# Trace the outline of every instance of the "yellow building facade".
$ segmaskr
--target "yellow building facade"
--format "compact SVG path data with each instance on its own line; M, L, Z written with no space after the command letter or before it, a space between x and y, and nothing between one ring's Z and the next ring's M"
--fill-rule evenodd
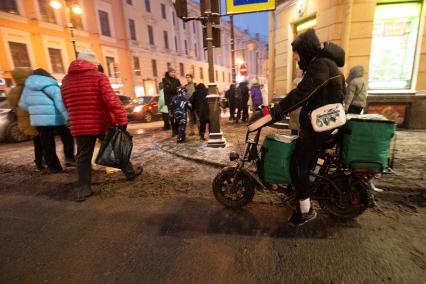
M56 10L49 5L50 0L17 0L13 1L1 1L0 6L0 77L10 79L10 70L18 66L28 66L34 68L44 68L60 81L65 75L69 65L75 58L70 31L68 27L69 23L73 23L77 51L84 49L91 49L96 53L99 61L103 66L115 91L127 94L133 94L133 78L131 72L131 64L124 22L122 0L109 0L59 1L63 6ZM79 4L84 14L78 15L73 13L72 9L74 4Z
M364 78L368 86L368 106L365 111L385 114L389 117L396 120L400 126L411 128L426 128L426 58L425 1L407 0L290 0L280 2L275 12L276 22L275 84L276 96L280 97L284 96L291 90L293 80L301 75L292 59L291 43L299 33L309 28L315 29L321 41L332 41L342 46L346 52L346 64L342 70L347 77L350 68L356 65L362 65L365 70Z

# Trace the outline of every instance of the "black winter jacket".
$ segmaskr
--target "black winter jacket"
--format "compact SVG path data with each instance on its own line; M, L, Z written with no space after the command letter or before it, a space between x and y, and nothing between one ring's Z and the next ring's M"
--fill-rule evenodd
M338 67L343 67L345 58L344 50L335 44L326 42L323 49L317 51L315 56L308 61L299 53L305 63L303 66L305 72L302 80L295 89L294 89L283 99L279 102L279 106L274 114L274 119L278 120L284 115L300 107L302 107L299 119L301 131L313 131L310 120L310 113L314 110L325 105L335 103L342 103L344 98L345 90L345 82L344 75L339 71ZM336 76L338 77L319 87L330 78ZM293 49L297 44L299 42L293 42ZM316 92L313 91L318 88Z
M179 79L170 77L167 72L162 80L164 91L165 104L169 107L171 106L172 98L177 95L178 95L177 88L181 86Z
M200 122L208 122L209 120L209 108L207 98L206 98L208 94L208 90L204 84L200 83L200 84L196 85L196 90L193 95L190 99L193 109L197 114L200 120Z

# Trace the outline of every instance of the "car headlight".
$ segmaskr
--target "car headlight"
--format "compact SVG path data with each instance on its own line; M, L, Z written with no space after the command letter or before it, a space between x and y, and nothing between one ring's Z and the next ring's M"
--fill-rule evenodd
M139 106L141 105L137 106L133 109L134 114L136 112L140 112L143 108L143 106Z

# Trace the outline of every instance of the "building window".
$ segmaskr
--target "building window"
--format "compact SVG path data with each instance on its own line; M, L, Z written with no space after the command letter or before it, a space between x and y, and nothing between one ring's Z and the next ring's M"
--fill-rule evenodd
M161 4L161 14L163 19L164 19L168 18L166 16L166 6L163 4Z
M193 75L194 79L196 75L195 72L195 66L193 65L191 65L191 72L189 72Z
M226 72L222 71L222 82L226 83L225 82L225 73Z
M53 8L49 5L49 1L45 0L38 0L39 8L40 12L41 20L45 22L56 24L56 20Z
M180 74L182 77L185 76L185 71L184 64L182 63L179 64L180 68Z
M158 76L157 65L156 59L155 61L153 58L152 62L152 66L153 76L156 77Z
M151 10L150 0L145 0L145 8L146 12L149 12L150 14Z
M173 25L176 26L176 16L174 11L172 14Z
M9 42L9 46L14 66L15 67L31 67L31 65L28 52L27 45L23 43Z
M0 11L6 12L9 13L18 15L19 14L18 7L16 1L17 0L1 0L0 3Z
M74 28L76 29L83 30L83 25L81 15L73 13L70 13L70 21ZM74 0L66 0L67 5L70 7L72 7L73 4L75 4Z
M215 73L215 80L218 81L218 76L219 78L218 71L219 70L216 70Z
M194 53L195 57L198 57L198 48L197 44L194 44Z
M126 3L129 5L133 5L133 1L131 0L126 0Z
M101 27L101 33L102 35L111 37L111 32L109 20L109 16L107 12L100 10L98 10L100 23Z
M169 49L168 33L167 31L163 31L164 45L165 48L168 49Z
M396 4L380 4L376 7L369 70L369 74L368 83L369 89L412 89L413 70L415 58L422 3L398 3Z
M200 67L200 79L203 80L204 80L204 72L202 67Z
M148 25L148 29L149 41L150 45L154 45L155 44L154 39L153 27L150 25Z
M109 77L113 77L114 73L114 69L115 59L116 58L107 56L105 58L106 60L107 74Z
M133 40L137 40L135 24L135 21L132 19L128 19L129 30L130 34L130 39Z
M184 42L185 50L185 54L188 55L188 44L186 39Z
M133 58L133 66L134 72L136 76L141 76L141 72L140 63L139 57L135 56Z
M57 73L64 74L65 72L65 70L62 58L61 50L56 48L48 48L48 51L51 64L53 73Z
M186 22L182 22L183 26L183 29L186 30Z
M178 50L178 46L177 37L176 36L174 37L175 43L175 49L177 53Z
M196 33L196 25L194 21L193 24L193 32Z

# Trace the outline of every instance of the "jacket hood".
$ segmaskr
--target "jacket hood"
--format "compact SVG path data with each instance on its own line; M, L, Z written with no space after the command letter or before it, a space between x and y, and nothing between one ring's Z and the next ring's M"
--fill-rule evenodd
M291 44L292 45L293 51L297 52L300 56L300 60L298 64L300 68L304 71L306 71L310 63L317 55L321 49L321 44L315 32L312 28L300 34Z
M32 75L32 69L28 67L17 67L11 71L12 76L17 86L23 86L27 78Z
M346 82L348 83L352 81L354 79L359 77L363 77L364 73L364 67L360 65L358 65L351 68L348 76Z
M345 51L339 46L331 42L325 42L324 44L324 48L319 52L319 56L322 57L328 58L334 61L338 67L343 67L345 63Z
M31 75L26 79L25 83L25 87L28 88L33 91L39 91L50 85L55 85L59 87L59 85L57 81L50 77L37 75Z
M93 64L87 61L81 60L74 60L70 65L68 71L69 74L77 74L92 70L98 70L96 65Z

